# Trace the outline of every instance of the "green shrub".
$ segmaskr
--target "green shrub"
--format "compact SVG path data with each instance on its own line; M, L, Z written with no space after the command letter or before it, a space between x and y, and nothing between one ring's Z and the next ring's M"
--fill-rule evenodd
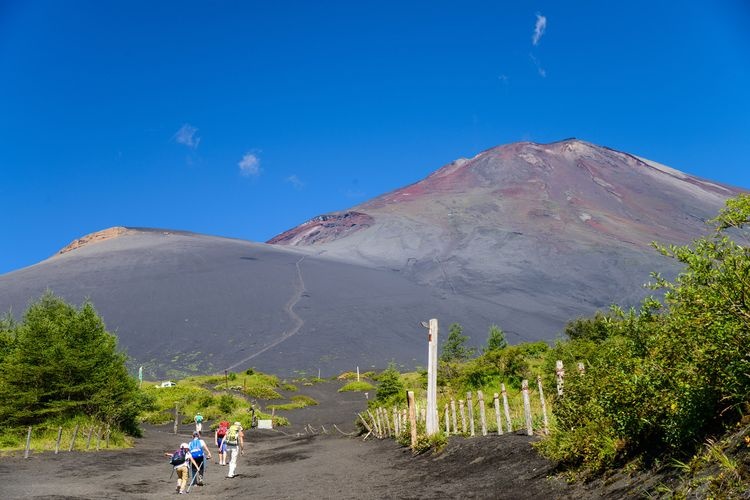
M338 392L357 391L361 392L370 391L374 390L376 388L371 384L364 381L353 381L348 383L339 389L338 388Z

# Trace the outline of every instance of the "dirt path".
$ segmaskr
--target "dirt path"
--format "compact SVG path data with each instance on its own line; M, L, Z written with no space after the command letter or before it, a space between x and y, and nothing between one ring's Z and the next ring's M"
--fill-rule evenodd
M295 264L297 273L298 281L294 286L294 290L292 295L288 302L284 305L284 310L292 320L293 324L292 328L282 333L276 340L250 355L242 359L227 367L227 370L233 370L240 366L244 365L250 360L283 342L297 333L304 324L304 320L294 311L294 307L300 300L305 290L305 286L300 265L305 258L303 255Z
M453 498L508 499L539 498L600 498L601 494L549 478L553 473L552 464L537 455L530 444L534 440L523 433L471 438L453 437L442 454L414 456L391 439L380 440L344 437L332 428L334 423L345 432L354 431L354 417L367 403L360 393L337 393L342 381L300 387L300 392L315 398L320 404L287 414L293 425L276 430L252 430L247 433L245 455L239 458L236 478L226 478L226 468L211 459L206 474L206 486L192 488L191 495L204 498L319 499L429 499ZM143 438L137 440L133 448L121 451L34 453L26 460L20 454L0 459L0 499L161 499L175 494L176 478L170 479L171 467L163 453L177 448L181 442L190 440L191 426L182 426L177 436L169 425L155 427L145 426ZM329 434L305 434L304 429L309 423L319 432L325 427ZM206 438L213 453L212 436Z

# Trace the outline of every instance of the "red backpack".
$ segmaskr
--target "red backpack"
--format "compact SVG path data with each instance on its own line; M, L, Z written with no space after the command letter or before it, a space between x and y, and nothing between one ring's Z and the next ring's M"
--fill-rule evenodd
M220 437L224 437L226 434L229 426L229 422L227 421L221 421L217 430L217 436Z

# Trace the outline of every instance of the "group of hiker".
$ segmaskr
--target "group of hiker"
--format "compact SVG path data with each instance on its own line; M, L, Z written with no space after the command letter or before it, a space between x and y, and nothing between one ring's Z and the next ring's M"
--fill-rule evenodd
M206 459L211 460L212 455L205 441L201 437L203 418L199 412L194 418L195 430L192 434L193 439L180 445L179 449L172 453L164 453L170 457L170 464L174 467L173 471L177 476L177 483L176 492L180 494L188 493L192 485L204 486L204 477L207 465ZM240 454L244 454L244 430L240 421L230 425L228 421L221 421L215 431L214 436L214 443L218 450L218 465L223 466L229 466L226 478L232 478L236 476L237 459Z

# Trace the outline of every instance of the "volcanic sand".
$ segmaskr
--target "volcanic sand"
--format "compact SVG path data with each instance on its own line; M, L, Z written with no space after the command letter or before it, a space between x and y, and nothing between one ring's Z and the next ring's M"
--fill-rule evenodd
M520 433L471 438L453 437L442 453L415 456L392 440L344 436L333 424L345 434L354 431L355 412L364 409L366 403L362 393L336 393L340 384L328 383L305 388L299 392L314 395L321 404L289 415L294 425L274 430L251 430L246 432L245 455L239 457L236 478L226 478L227 467L218 466L215 454L207 467L205 486L193 486L190 495L204 498L374 499L379 498L577 498L598 496L552 477L554 465L538 456L530 444L535 438ZM144 434L131 449L82 452L34 453L26 460L20 453L0 460L0 497L6 499L36 498L51 499L75 498L80 499L156 499L175 495L176 476L170 479L171 467L163 453L176 449L180 443L190 439L191 426L180 426L178 435L173 434L171 426L144 426ZM205 437L214 454L213 434ZM305 433L304 429L308 424L313 426L315 434Z

